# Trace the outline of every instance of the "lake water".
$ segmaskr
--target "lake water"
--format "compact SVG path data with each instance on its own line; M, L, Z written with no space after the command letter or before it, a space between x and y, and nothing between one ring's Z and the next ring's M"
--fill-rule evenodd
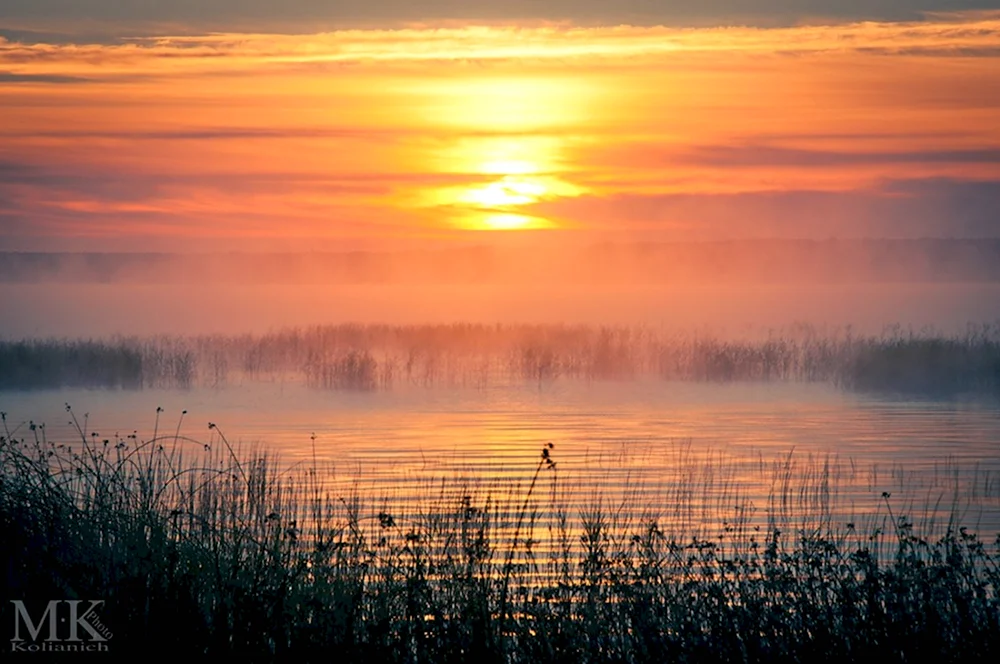
M13 426L45 422L47 438L71 443L76 436L63 404L69 403L86 430L110 438L136 433L140 439L176 433L218 446L218 434L207 427L210 421L238 448L255 446L277 453L287 466L331 468L330 487L342 496L358 489L364 495L421 502L442 492L524 496L545 443L552 442L556 469L540 475L535 500L542 509L555 481L561 503L576 512L603 496L605 505L617 505L626 495L634 519L645 508L681 528L712 527L731 517L736 504L751 506L761 524L770 516L795 524L823 511L845 524L886 515L885 492L896 515L907 514L923 527L922 519L936 517L939 530L953 505L961 508L963 524L992 539L1000 530L1000 404L994 399L917 401L859 396L819 383L673 383L658 381L593 382L558 380L542 385L504 385L484 389L408 388L382 392L319 391L293 382L251 383L219 389L112 391L74 389L0 393L0 406ZM785 481L787 505L768 497L781 492ZM164 409L156 424L156 408Z

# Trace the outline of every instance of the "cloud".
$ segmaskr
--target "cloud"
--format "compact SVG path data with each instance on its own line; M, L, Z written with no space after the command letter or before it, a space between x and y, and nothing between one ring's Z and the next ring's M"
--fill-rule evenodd
M915 7L914 0L704 0L694 3L683 0L620 0L610 3L599 0L508 0L502 3L449 0L425 0L417 4L409 0L285 0L279 4L268 0L173 0L167 3L141 0L7 0L0 7L0 18L26 23L28 27L78 25L94 30L94 26L129 26L150 29L164 25L205 30L278 28L291 31L326 29L348 26L372 26L448 20L503 22L534 20L567 21L588 24L640 24L705 25L712 24L789 25L824 17L837 20L914 20L927 11L952 13L964 10L996 10L996 0L926 0Z
M751 142L731 145L680 145L665 143L651 145L647 142L625 142L615 145L600 146L590 155L591 159L634 170L669 168L675 170L690 167L728 171L790 171L813 170L819 171L850 170L857 172L864 167L872 167L879 171L888 172L892 169L910 167L943 168L963 166L1000 166L1000 140L995 148L987 146L972 148L959 147L934 149L925 145L929 141L941 144L942 140L926 136L868 136L864 134L827 141L806 136L774 140L788 142L829 143L832 147L824 149ZM889 143L893 149L885 149L881 144Z
M967 181L937 178L889 181L875 189L832 192L803 190L721 193L589 196L539 204L535 209L538 213L589 228L618 231L624 236L634 233L651 233L674 239L701 239L763 237L809 238L842 237L897 237L901 238L946 237L971 238L1000 236L1000 220L995 211L1000 209L1000 181Z
M209 127L199 128L194 127L187 129L136 131L123 130L119 131L107 130L100 131L90 130L43 130L31 132L30 136L41 138L72 139L92 139L126 141L237 141L248 140L323 138L363 138L367 140L388 139L403 135L402 130L383 129L379 130L354 127L281 127L277 128L259 127ZM19 131L16 135L24 137L26 132ZM5 134L0 128L0 136ZM7 132L9 136L15 133Z
M716 145L690 149L680 155L672 154L662 157L672 162L683 161L695 164L728 168L755 168L763 166L773 166L803 168L824 168L838 166L921 164L1000 164L1000 146L993 148L931 150L925 149L901 150L897 151L867 150L862 148L835 150L822 150L760 145L720 146Z
M519 27L507 26L380 30L345 30L316 34L221 33L208 35L176 35L134 39L120 45L99 44L32 43L0 40L0 63L7 65L59 65L100 75L140 71L179 74L195 68L199 71L267 66L278 67L346 63L365 64L440 61L469 62L519 60L535 62L577 60L602 63L615 58L657 58L726 53L733 55L835 53L899 55L997 56L1000 37L1000 17L991 16L956 22L867 23L800 26L765 29L749 27L682 29L659 26L578 27L570 26Z
M92 82L92 79L78 76L73 76L54 74L21 74L5 71L0 71L0 85L14 83L33 83L72 84Z
M280 171L191 173L145 169L129 170L107 166L79 168L64 164L32 163L0 159L0 237L17 238L32 246L62 238L165 238L174 240L193 239L206 235L240 240L264 237L332 236L376 235L412 225L412 215L363 202L384 197L398 187L431 187L470 183L476 176L457 173L362 173L334 175L315 172Z

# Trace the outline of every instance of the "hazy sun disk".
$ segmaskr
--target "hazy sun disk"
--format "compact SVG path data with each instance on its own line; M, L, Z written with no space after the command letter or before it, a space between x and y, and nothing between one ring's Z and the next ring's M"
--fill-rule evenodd
M458 189L448 194L455 201L454 205L472 212L463 218L459 225L466 228L484 230L509 230L554 227L550 220L527 213L526 208L541 201L560 197L577 196L583 190L571 184L549 175L519 175L507 174L493 181Z
M515 176L505 176L500 180L478 187L469 188L460 198L460 202L474 204L489 207L524 205L537 202L547 191L546 187L540 182Z

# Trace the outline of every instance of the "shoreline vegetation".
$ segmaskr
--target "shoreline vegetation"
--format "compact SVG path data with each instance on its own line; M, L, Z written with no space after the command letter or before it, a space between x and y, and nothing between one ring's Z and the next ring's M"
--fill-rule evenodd
M287 471L274 456L234 448L214 423L209 444L159 428L159 412L152 437L100 438L66 406L78 436L74 441L50 442L42 424L13 426L4 413L0 452L0 555L8 598L39 606L53 599L103 600L98 619L113 635L106 644L114 652L248 656L254 661L514 662L805 661L912 661L927 654L942 661L994 661L1000 652L1000 540L982 539L962 522L957 503L948 522L932 526L887 492L872 497L876 509L847 523L837 518L835 479L822 463L792 474L788 461L771 467L769 504L756 509L728 495L717 498L718 525L705 529L635 505L623 509L603 500L568 507L559 497L559 447L544 443L520 485L452 482L418 502L330 490L328 471L313 465ZM669 496L678 513L700 493L696 474ZM3 620L14 620L12 605L5 601Z
M40 389L70 387L117 388L121 389L215 387L246 381L284 379L299 380L314 388L371 391L413 386L481 387L515 381L541 384L559 379L612 380L651 378L674 381L781 381L826 382L848 390L938 396L1000 392L1000 325L970 325L962 336L890 328L880 335L855 335L849 329L824 334L806 326L769 334L764 338L726 339L708 334L671 334L645 327L595 327L580 325L493 325L468 324L403 326L343 324L289 329L256 335L169 336L146 338L0 340L0 389Z

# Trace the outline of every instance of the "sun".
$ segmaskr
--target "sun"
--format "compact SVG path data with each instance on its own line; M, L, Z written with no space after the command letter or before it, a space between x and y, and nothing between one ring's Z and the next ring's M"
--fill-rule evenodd
M490 231L506 231L557 228L558 224L543 212L553 202L563 198L578 196L586 192L583 188L568 181L560 143L550 137L533 136L478 136L462 138L438 154L435 168L465 182L428 188L420 204L443 210L450 225L465 230Z
M529 212L531 206L565 192L566 186L553 178L540 175L532 175L537 169L528 162L514 163L502 163L503 169L517 173L489 172L493 169L500 170L501 164L494 163L482 170L484 175L502 175L498 179L464 188L458 193L456 203L468 211L461 223L466 229L504 231L549 228L554 227L550 221Z
M470 188L459 197L460 202L487 207L500 207L526 205L538 202L547 192L546 186L540 182L518 176L508 175L499 180L480 186Z
M491 230L520 230L539 226L536 219L529 216L510 213L504 213L502 214L494 214L485 216L482 221L483 228Z
M501 231L553 228L555 224L531 210L536 204L562 197L579 195L580 189L551 175L543 174L531 162L493 162L479 170L481 174L496 177L488 181L463 187L453 193L453 205L463 211L459 223L465 229Z

